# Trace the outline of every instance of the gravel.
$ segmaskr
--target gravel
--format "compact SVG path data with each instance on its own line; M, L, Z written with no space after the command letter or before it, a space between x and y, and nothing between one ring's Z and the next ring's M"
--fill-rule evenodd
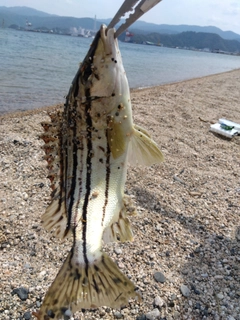
M123 319L131 320L156 319L169 320L173 319L200 320L204 319L223 320L240 320L240 219L239 215L240 175L240 164L239 160L240 138L236 137L229 141L209 132L210 123L225 117L240 123L239 97L240 87L240 70L236 71L174 84L132 92L133 113L136 123L148 129L162 150L165 156L165 162L160 165L147 168L129 168L126 190L136 204L138 216L130 217L135 239L132 243L113 243L103 248L116 262L121 269L136 285L142 297L142 302L131 301L120 310L103 307L96 310L84 310L77 312L70 320ZM42 131L40 122L49 120L45 109L4 116L0 119L0 270L1 277L0 288L0 319L6 320L29 319L33 311L38 309L48 288L56 275L71 247L71 241L60 241L44 230L41 224L41 217L50 201L50 183L47 177L46 163L43 158L42 141L38 138ZM160 272L164 281L156 282L156 275ZM188 289L185 295L180 291L184 284Z

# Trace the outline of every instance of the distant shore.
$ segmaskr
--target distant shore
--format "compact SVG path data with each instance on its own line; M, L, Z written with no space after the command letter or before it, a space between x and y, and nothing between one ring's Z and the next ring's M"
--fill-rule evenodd
M20 29L15 28L11 28L18 31L33 32L47 34L59 35L68 36L82 37L89 38L94 38L95 33L90 33L90 35L86 35L70 33L63 33L55 32L52 30L31 29L20 28ZM234 52L226 51L218 49L210 50L202 49L198 49L194 47L190 47L186 48L187 47L169 46L164 46L164 47L168 48L184 50L198 51L201 52L213 53L224 54L229 55L240 56L240 52ZM161 44L148 41L143 41L142 43L138 42L130 41L124 41L122 37L118 40L128 43L134 44L138 44L154 46L163 46Z

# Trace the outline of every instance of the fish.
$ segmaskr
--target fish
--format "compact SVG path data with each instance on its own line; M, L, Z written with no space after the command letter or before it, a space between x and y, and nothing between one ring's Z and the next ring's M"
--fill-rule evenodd
M45 131L42 135L44 142L45 158L48 162L49 176L52 189L52 201L42 216L43 226L58 238L73 238L73 245L66 259L56 277L47 292L39 311L33 314L40 320L53 319L60 319L81 309L97 308L103 306L118 308L127 304L130 299L141 299L132 281L120 271L116 264L103 250L103 242L107 243L117 241L133 241L133 235L129 217L137 212L130 197L124 194L128 163L135 165L150 165L161 162L163 158L161 151L145 129L133 123L129 84L127 79L114 29L101 25L85 58L78 70L67 95L63 111L50 114L51 122L46 122L42 124Z

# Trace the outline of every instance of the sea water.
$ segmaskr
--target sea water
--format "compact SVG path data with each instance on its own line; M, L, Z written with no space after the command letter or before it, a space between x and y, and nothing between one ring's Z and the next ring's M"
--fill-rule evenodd
M0 113L19 110L27 110L63 102L80 63L84 58L90 46L93 39L60 35L29 32L0 28ZM240 68L240 56L225 55L195 51L166 48L164 47L143 45L119 42L119 44L130 87L132 88L154 86L198 77L227 71Z

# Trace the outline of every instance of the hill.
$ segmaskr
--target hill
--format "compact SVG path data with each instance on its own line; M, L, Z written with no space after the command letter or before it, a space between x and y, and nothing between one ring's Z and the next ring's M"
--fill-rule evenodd
M222 38L216 34L200 32L183 32L179 34L174 34L170 35L166 34L153 33L146 35L139 34L135 34L131 41L141 43L148 41L158 44L159 43L164 46L169 47L194 48L202 50L207 48L211 51L217 50L215 51L236 52L240 52L240 42L236 40L227 40Z
M4 12L10 14L20 15L25 17L25 18L29 16L37 16L41 17L56 16L51 14L50 14L34 9L24 6L20 6L10 7L0 6L0 12Z
M64 17L53 15L37 10L27 7L22 7L18 6L14 7L10 7L0 6L0 24L2 25L4 19L4 25L8 27L13 24L23 27L25 26L26 19L32 23L33 27L38 28L43 26L50 29L55 28L60 28L65 29L73 27L78 27L80 26L87 29L93 29L94 23L94 19L88 18L82 18ZM205 26L205 27L190 25L177 25L157 24L145 22L140 20L134 23L131 28L132 31L139 34L157 33L164 34L176 34L189 31L205 33L213 33L218 35L224 39L229 40L236 40L240 41L240 35L231 31L223 31L217 27L211 26ZM101 19L96 22L96 27L99 28L102 22L108 24L111 19Z
M240 52L240 35L237 34L231 31L223 31L220 29L212 26L208 27L181 25L171 25L161 24L159 25L142 21L137 21L132 25L131 30L135 35L131 41L139 43L147 42L160 43L165 46L170 47L183 47L201 49L209 48L211 50L217 50L229 52ZM0 25L7 27L12 26L15 28L25 28L26 20L30 21L33 29L54 30L54 32L69 33L70 28L77 28L81 27L86 29L93 30L95 26L98 30L102 23L108 24L110 19L95 21L91 18L78 18L53 15L27 7L6 7L0 6ZM124 41L124 34L119 38Z
M4 19L4 26L7 27L14 25L19 27L24 28L26 23L26 18L32 25L34 30L36 28L54 29L53 28L69 29L73 27L78 27L80 26L87 29L93 29L94 23L94 19L90 18L84 18L64 17L55 15L51 15L37 10L26 7L13 7L9 8L5 7L0 7L0 24ZM97 22L95 27L99 28L102 22Z
M240 35L231 31L224 31L214 26L206 26L184 25L176 25L158 24L150 23L143 21L139 20L134 23L131 27L131 31L134 32L144 34L152 33L169 34L176 34L189 31L198 32L209 33L213 33L217 34L223 38L223 39L230 40L236 40L240 41ZM107 24L109 23L111 19L106 19L101 21Z

